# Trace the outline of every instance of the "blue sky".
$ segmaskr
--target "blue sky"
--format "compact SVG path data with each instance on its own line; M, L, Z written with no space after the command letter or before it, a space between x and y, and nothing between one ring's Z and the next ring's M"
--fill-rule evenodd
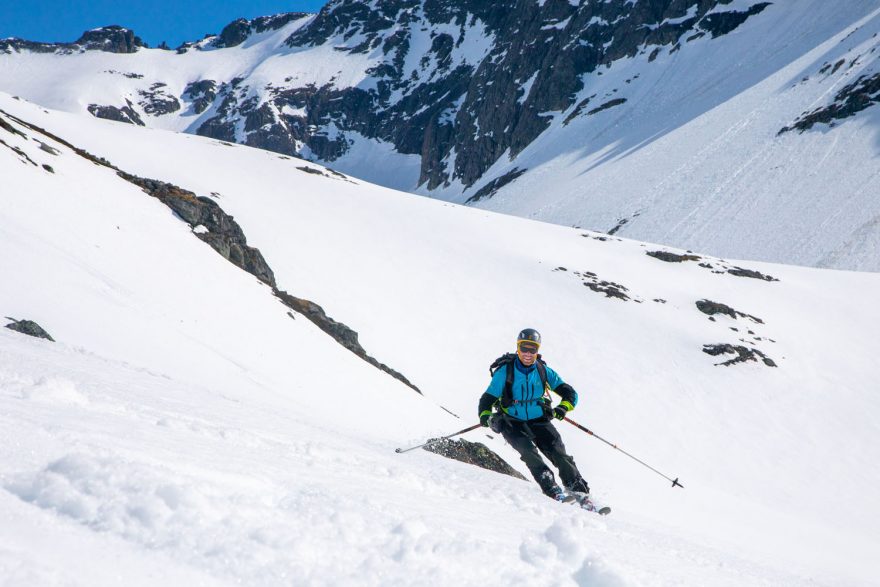
M17 37L35 41L56 42L71 42L79 38L83 31L105 25L116 24L130 28L153 48L164 40L173 48L185 41L199 40L208 33L219 33L225 25L239 17L249 18L292 11L316 12L329 0L195 0L173 1L116 0L67 1L57 0L0 0L0 38Z

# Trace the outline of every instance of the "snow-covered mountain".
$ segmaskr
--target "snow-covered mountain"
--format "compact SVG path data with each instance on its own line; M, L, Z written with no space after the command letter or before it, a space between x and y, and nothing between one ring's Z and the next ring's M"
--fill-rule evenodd
M199 136L148 129L48 109L0 93L0 316L39 322L56 343L0 328L0 574L6 585L204 584L421 585L427 584L692 585L870 585L875 579L879 442L877 376L880 276L723 259L421 198L365 183L294 158ZM573 418L685 484L679 489L564 422L559 429L597 496L615 507L604 519L545 499L535 485L421 451L393 452L476 422L476 401L488 382L487 366L525 325L543 332L545 357L582 396ZM412 381L421 394L333 340L326 329L286 303L281 292L320 304L328 316L353 328L366 352ZM510 447L481 431L469 433L521 469Z
M457 203L729 256L850 269L880 271L880 201L876 187L880 166L877 144L880 9L874 0L779 0L771 3L752 0L511 0L487 3L464 0L333 0L316 15L293 13L233 22L220 33L173 50L145 49L132 32L114 26L87 32L77 43L54 46L17 40L0 41L0 89L49 107L153 127L185 131L307 158L363 179Z

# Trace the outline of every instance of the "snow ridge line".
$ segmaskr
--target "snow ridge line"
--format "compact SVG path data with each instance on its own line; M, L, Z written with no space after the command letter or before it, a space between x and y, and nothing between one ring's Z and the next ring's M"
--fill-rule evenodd
M257 248L247 245L247 239L240 225L215 202L211 199L160 180L144 178L123 171L104 158L93 155L46 130L23 120L0 109L1 113L12 120L69 148L78 155L96 164L113 170L122 179L138 187L167 206L193 229L193 233L234 265L252 275L272 289L272 293L287 307L303 315L342 346L373 366L390 375L421 395L421 390L404 375L369 355L358 341L358 333L348 326L329 317L321 306L314 302L294 296L278 288L273 271ZM200 227L208 230L195 230Z

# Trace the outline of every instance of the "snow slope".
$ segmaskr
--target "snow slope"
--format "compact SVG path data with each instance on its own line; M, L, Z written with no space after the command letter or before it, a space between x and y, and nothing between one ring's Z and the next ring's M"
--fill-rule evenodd
M169 181L216 200L264 254L282 289L320 303L330 315L356 329L366 350L408 377L426 393L424 398L342 349L301 316L292 319L265 286L219 257L158 201L52 140L12 122L26 137L0 129L5 145L0 145L3 199L0 315L37 320L60 342L52 344L0 329L0 516L0 574L16 585L133 583L370 584L791 585L868 585L873 581L879 514L873 490L878 484L877 374L880 276L714 259L672 264L644 255L660 247L428 200L341 177L302 172L303 161L188 135L151 130L55 112L0 94L0 109L49 131L133 174ZM487 366L525 325L543 331L545 357L582 396L573 418L685 484L683 491L565 423L559 429L596 494L615 508L603 519L545 500L536 486L418 451L399 456L392 451L474 423L477 400L487 382ZM779 367L750 362L723 368L701 348L708 343L742 344L764 351ZM694 306L705 297L761 319L718 317L712 322ZM605 280L626 286L630 301L608 298L583 284ZM480 432L467 436L487 443L518 467L510 448ZM738 265L778 278L768 282L723 272Z

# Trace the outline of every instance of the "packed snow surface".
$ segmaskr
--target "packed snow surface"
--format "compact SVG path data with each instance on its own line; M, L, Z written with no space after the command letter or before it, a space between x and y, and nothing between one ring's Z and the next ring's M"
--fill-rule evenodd
M52 343L0 328L0 571L3 585L217 584L358 585L870 585L876 580L880 430L877 370L880 276L711 258L669 264L644 253L679 250L418 198L330 173L303 161L194 136L140 128L49 110L0 94L0 243L0 316L35 320L59 342ZM598 500L613 506L612 516L602 517L545 499L535 485L418 450L399 455L393 451L476 423L476 403L488 382L487 364L511 347L523 326L542 331L544 357L581 395L572 418L684 484L683 490L564 422L558 428ZM213 200L236 219L275 272L280 289L321 304L330 316L355 328L366 351L410 378L425 393L421 396L336 344L303 316L290 313L265 286L218 255L164 205L104 167L85 159L37 126L135 175L168 181ZM719 342L758 349L774 361L717 366L732 355L708 356L702 346ZM525 473L511 448L478 430L465 438L485 443ZM703 298L728 305L741 314L709 318L694 305ZM774 277L774 282L731 274L738 267ZM627 301L592 290L617 284Z

